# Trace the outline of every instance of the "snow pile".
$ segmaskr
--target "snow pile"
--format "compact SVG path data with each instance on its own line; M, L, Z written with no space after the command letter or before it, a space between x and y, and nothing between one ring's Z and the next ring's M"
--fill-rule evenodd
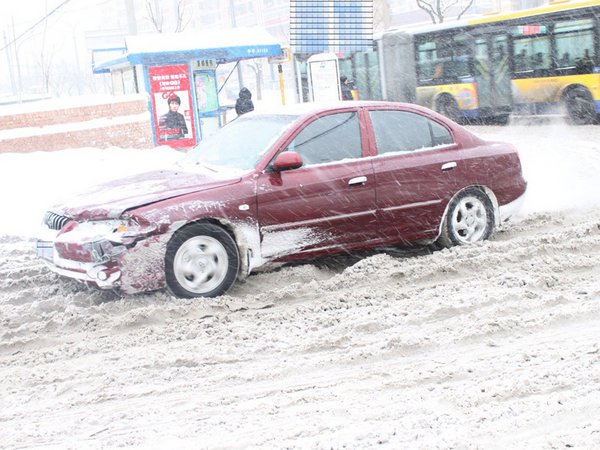
M528 200L524 206L523 213L557 211L565 211L600 206L600 179L598 175L600 168L600 129L596 126L573 127L561 121L556 121L549 125L537 126L520 125L507 128L499 127L469 127L474 131L486 139L507 141L513 143L519 149L525 177L528 181Z
M39 228L44 212L51 206L105 181L147 171L169 167L184 155L168 147L160 147L153 149L126 149L118 148L98 149L94 148L72 149L55 152L38 152L27 154L5 153L0 155L0 192L2 192L3 215L6 219L0 222L0 233L33 237Z

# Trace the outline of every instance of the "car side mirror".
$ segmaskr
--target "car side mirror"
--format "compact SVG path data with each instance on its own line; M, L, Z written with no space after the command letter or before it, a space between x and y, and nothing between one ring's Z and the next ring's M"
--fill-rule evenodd
M271 167L273 171L279 172L288 170L297 169L303 165L302 157L298 153L291 151L283 151L276 157Z

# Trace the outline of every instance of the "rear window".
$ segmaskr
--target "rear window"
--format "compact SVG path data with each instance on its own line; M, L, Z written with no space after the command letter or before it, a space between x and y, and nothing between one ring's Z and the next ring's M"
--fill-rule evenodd
M395 152L409 152L453 143L452 135L446 127L436 121L412 112L384 110L370 111L378 154L383 154Z

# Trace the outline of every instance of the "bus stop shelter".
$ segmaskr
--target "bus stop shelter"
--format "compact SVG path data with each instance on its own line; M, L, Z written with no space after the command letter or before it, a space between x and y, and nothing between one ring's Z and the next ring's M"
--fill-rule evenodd
M126 36L124 47L94 50L93 73L110 73L114 93L148 92L150 107L154 140L156 145L167 145L178 148L191 147L223 125L218 94L219 88L216 73L218 65L256 58L279 56L282 51L281 47L271 35L262 28L237 28L226 30L207 30L203 32ZM96 63L99 55L105 55L104 61Z

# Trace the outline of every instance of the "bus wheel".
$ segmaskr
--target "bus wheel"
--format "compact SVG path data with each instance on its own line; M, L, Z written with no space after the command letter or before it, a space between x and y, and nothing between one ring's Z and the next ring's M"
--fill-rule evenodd
M596 119L596 112L594 103L591 95L589 91L582 87L577 87L570 90L565 94L564 101L569 121L574 124L578 125L582 125L595 123Z
M504 126L508 124L509 122L510 115L508 114L504 114L502 115L497 116L494 118L494 122L496 125L500 125Z
M459 110L458 105L456 101L452 96L448 95L441 95L438 99L436 103L436 109L439 113L456 122L459 122L460 118Z

